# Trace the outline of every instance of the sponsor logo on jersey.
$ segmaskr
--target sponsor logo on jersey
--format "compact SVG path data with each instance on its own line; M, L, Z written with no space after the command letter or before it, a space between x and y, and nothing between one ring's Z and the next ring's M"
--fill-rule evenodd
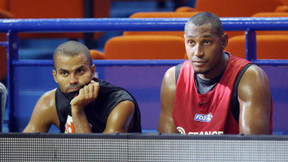
M208 115L200 114L195 114L194 119L195 121L206 122L210 122L212 120L213 116L210 112Z
M75 133L74 124L73 123L72 116L68 115L67 118L65 126L65 133Z
M67 118L65 126L65 132L64 133L70 134L71 133L75 133L75 130L73 122L72 116L68 115ZM93 126L89 123L88 123L90 127L91 129L92 127Z

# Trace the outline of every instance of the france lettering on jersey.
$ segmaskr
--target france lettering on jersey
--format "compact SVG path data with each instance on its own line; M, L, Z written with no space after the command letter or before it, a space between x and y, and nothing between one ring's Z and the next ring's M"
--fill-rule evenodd
M212 130L214 131L206 131L192 132L186 132L184 128L180 127L177 127L178 132L181 134L196 135L221 135L225 133L222 131Z

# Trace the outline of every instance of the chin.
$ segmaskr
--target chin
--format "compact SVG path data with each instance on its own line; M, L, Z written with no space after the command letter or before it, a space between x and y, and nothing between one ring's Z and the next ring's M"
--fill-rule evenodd
M197 68L194 67L193 68L195 72L195 73L200 74L207 74L211 71L208 69L203 69L199 68L195 67Z
M198 74L207 74L211 71L207 70L205 71L194 71Z

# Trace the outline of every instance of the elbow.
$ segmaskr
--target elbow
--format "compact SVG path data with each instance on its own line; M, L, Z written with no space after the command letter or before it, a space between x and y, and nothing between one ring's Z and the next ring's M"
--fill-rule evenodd
M255 124L257 125L250 125L252 126L245 125L247 126L240 127L240 131L239 132L240 134L251 135L269 135L270 133L269 124L267 125L265 124L261 125Z

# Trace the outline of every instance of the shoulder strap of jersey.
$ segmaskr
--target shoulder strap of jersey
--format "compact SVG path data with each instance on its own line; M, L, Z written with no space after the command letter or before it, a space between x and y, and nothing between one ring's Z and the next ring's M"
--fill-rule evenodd
M178 76L179 78L180 71L182 67L183 63L176 65L175 68L175 82L177 85Z
M250 64L245 65L238 75L237 76L237 77L234 84L232 94L230 103L230 107L232 114L234 118L237 122L238 124L239 120L239 114L240 110L238 98L238 86L241 79L246 70L252 65L254 64L252 63L248 63Z
M60 124L60 132L64 132L65 130L65 126L66 120L70 110L66 107L69 107L70 103L65 97L64 95L59 88L59 86L56 90L55 95L55 103L58 116Z

